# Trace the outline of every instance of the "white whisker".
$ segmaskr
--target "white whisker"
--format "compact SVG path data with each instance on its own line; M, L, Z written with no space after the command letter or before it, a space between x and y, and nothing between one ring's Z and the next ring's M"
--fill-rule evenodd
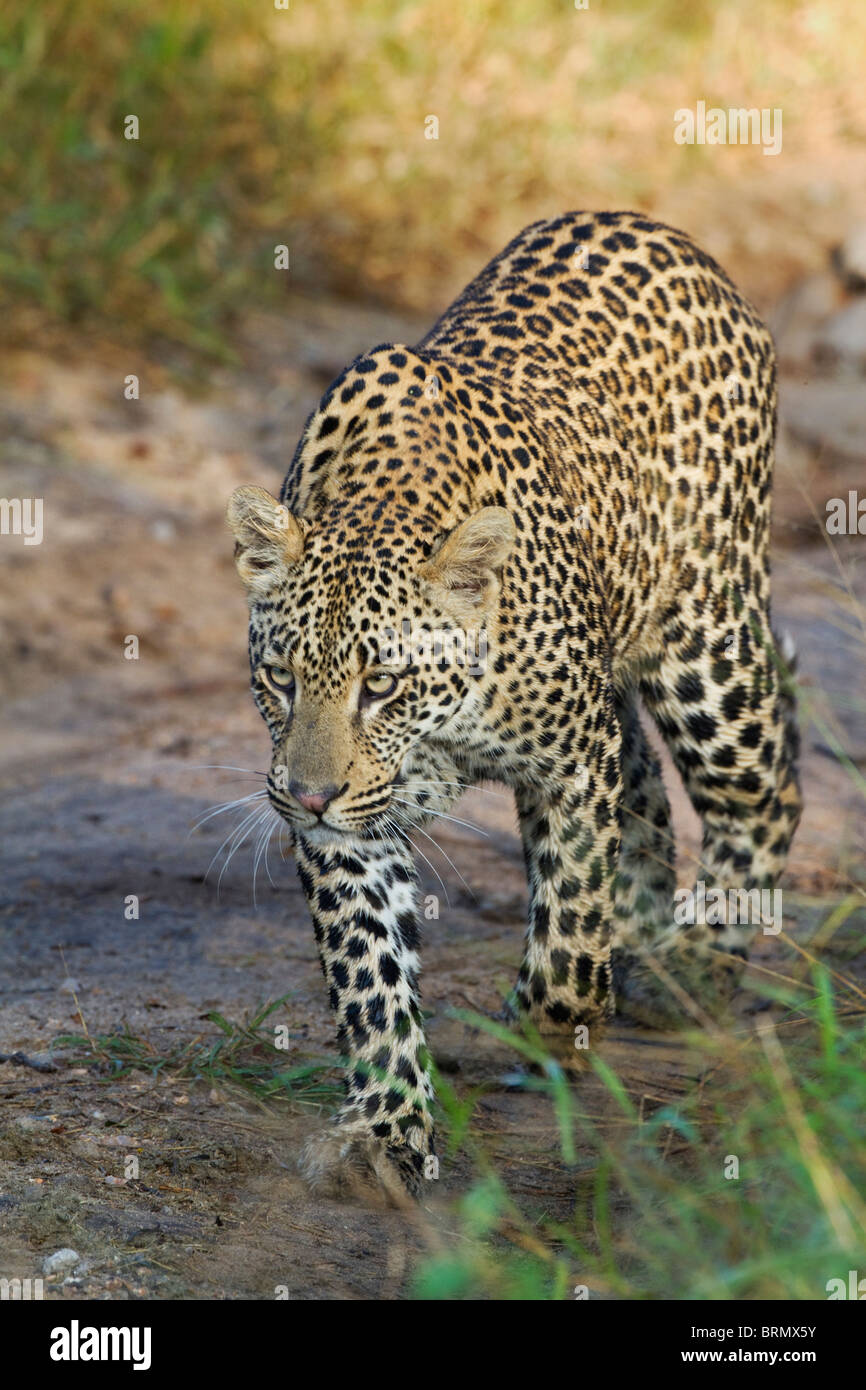
M511 793L502 792L491 788L487 788L470 782L456 782L436 780L422 780L414 779L401 784L404 789L411 789L415 787L430 787L435 789L443 787L456 788L463 792L471 790L499 797L503 799L511 799Z
M212 808L196 822L192 826L189 833L190 835L215 816L236 808L255 799L259 799L267 795L266 790L259 790L248 795Z
M489 839L489 833L470 822L451 816L446 813L434 810L425 806L418 806L417 804L398 797L392 797L394 801L418 811L425 815L430 815L473 830Z
M271 808L267 807L262 809L256 820L246 833L242 840L232 847L221 872L220 879L227 868L232 858L243 842L252 836L256 837L253 853L253 906L257 907L255 887L255 872L257 865L257 849L259 842L259 832L263 822L267 820L268 813Z
M273 836L274 832L281 823L281 818L275 814L275 818L271 825L269 833L265 845L264 866L267 877L271 885L276 888L277 887L271 874L269 866L269 846Z
M214 865L225 848L234 838L247 824L252 822L259 812L259 807L257 806L243 818L239 824L235 825L225 838L213 856L204 877L206 881Z
M259 823L267 814L270 809L269 805L261 808L257 808L251 812L238 828L228 850L227 856L220 871L217 883L217 891L219 896L222 879L234 855L251 833L257 828Z
M456 866L438 843L424 830L417 826L412 828L425 836L435 848L443 857L464 886L474 900L476 896ZM446 891L446 900L447 898L447 889ZM419 854L422 851L418 850ZM440 883L442 881L440 876ZM450 907L450 900L448 904Z
M244 773L252 776L267 777L267 773L262 771L243 768L230 765L193 765L191 770L229 770Z
M421 858L435 876L441 886L446 899L447 906L451 906L450 899L446 885L441 875L434 865L424 853L417 844L413 844L413 849ZM430 836L426 836L437 849L440 848ZM418 827L410 827L414 829ZM401 829L398 824L398 829ZM421 831L422 834L426 833Z
M256 886L258 869L264 856L266 858L267 845L274 828L274 822L263 816L260 822L261 828L258 835L254 852L253 863L253 904L257 909ZM276 887L266 865L267 875L272 885ZM270 812L274 815L273 808L269 807Z

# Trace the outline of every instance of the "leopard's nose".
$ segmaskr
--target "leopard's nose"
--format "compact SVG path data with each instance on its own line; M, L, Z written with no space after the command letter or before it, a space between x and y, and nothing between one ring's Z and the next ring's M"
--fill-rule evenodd
M311 792L297 782L289 782L289 792L304 808L318 815L322 815L336 794L338 789L334 784L316 792Z

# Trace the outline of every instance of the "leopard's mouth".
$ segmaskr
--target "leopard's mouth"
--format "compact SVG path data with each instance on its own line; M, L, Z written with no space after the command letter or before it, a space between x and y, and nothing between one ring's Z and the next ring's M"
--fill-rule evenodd
M305 824L293 823L293 827L307 842L316 846L332 846L346 847L357 842L360 837L355 830L336 826L323 819L317 819L311 824Z
M328 818L327 814L321 816L304 810L299 806L291 806L272 797L271 803L275 811L291 830L313 845L322 846L339 844L345 846L359 838L359 827L341 824Z
M340 807L319 814L307 810L293 800L285 799L273 789L269 788L269 799L274 810L291 829L303 835L309 842L319 845L375 840L384 841L404 827L398 823L403 817L395 817L391 799L392 788L387 788L387 796L379 795L374 808L352 815L352 807Z

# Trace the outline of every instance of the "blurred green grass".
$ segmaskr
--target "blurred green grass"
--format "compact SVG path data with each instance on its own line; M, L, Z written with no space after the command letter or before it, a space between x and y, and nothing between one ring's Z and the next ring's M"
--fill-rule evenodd
M279 11L267 0L184 0L6 0L0 19L0 276L5 299L1 335L21 341L48 324L94 325L110 337L140 343L162 336L206 354L228 351L237 313L283 302L288 289L320 288L422 308L441 307L469 274L528 221L576 206L639 206L688 227L749 286L749 265L762 265L757 284L777 284L817 253L863 195L853 174L866 134L860 81L866 44L866 11L854 0L795 5L788 0L734 0L728 5L651 0L578 11L565 0L477 0L452 8L427 0L343 0L317 7L300 0ZM698 100L785 108L785 153L771 161L754 148L680 147L672 139L674 109ZM290 246L290 275L274 269L274 245ZM124 118L133 113L141 122L138 141L124 139ZM425 116L440 119L439 140L424 139Z
M542 1073L533 1084L551 1098L551 1127L559 1136L559 1157L574 1173L574 1210L566 1221L529 1209L520 1191L510 1192L502 1171L473 1132L470 1114L441 1077L436 1081L450 1153L465 1147L471 1156L476 1178L455 1207L456 1226L446 1246L427 1257L414 1274L414 1295L425 1300L561 1300L588 1297L675 1300L819 1300L827 1297L827 1283L863 1266L866 1235L866 1078L861 1064L866 1033L862 990L821 965L808 983L791 983L773 993L786 1010L773 1026L759 1023L756 1035L695 1036L709 1082L692 1085L681 1100L644 1113L600 1057L591 1062L613 1101L618 1120L598 1123L582 1112L580 1093L538 1047L534 1059ZM521 1056L528 1055L524 1041L514 1039Z
M279 65L264 38L260 5L237 0L220 11L199 3L128 4L121 0L54 0L36 7L14 1L4 11L0 49L0 113L5 133L0 162L0 180L5 191L0 229L0 273L13 303L28 302L45 316L76 324L89 317L113 318L122 336L139 340L159 332L205 351L219 347L228 315L249 291L264 250L263 206L268 174L266 153L284 139L293 143L292 124L278 121L275 96ZM124 118L131 113L139 117L140 139L124 139ZM225 62L232 45L245 55L240 65Z

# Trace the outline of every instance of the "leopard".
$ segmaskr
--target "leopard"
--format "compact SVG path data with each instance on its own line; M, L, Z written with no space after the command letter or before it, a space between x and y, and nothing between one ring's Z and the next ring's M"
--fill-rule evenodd
M576 1030L604 1030L616 1010L630 1027L673 1027L697 1008L716 1018L737 991L756 923L676 920L675 839L659 751L665 745L703 826L698 873L705 884L748 893L777 883L801 814L793 657L770 623L770 531L776 409L775 349L768 329L725 272L689 235L637 212L570 212L529 225L471 281L418 344L382 343L352 360L308 417L278 498L259 486L238 487L227 506L237 568L248 599L251 687L273 743L265 794L290 837L335 1020L346 1095L333 1121L306 1143L300 1165L313 1188L338 1194L366 1181L395 1202L418 1195L435 1162L433 1062L425 1037L419 985L421 931L419 874L413 836L478 783L496 781L514 794L530 900L522 963L505 1008L544 1045L573 1047Z

